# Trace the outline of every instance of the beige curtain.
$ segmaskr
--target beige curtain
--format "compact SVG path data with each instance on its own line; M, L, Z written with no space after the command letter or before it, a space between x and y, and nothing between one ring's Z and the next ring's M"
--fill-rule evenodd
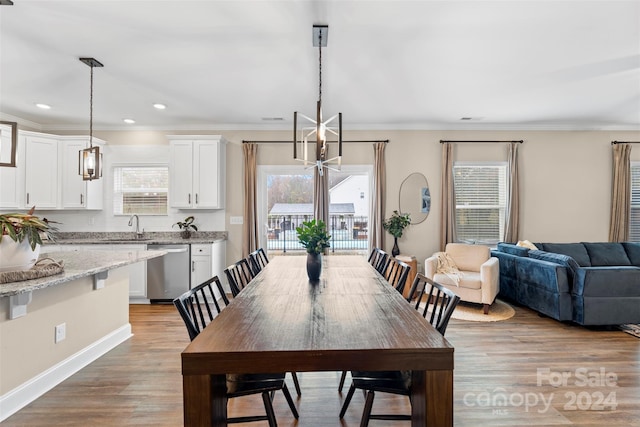
M616 242L627 241L629 237L629 232L631 193L631 166L630 162L631 144L618 143L613 145L613 181L609 237L609 242Z
M440 244L440 250L444 251L447 243L455 242L455 198L453 172L453 143L442 143L442 167L441 190L441 205L440 209L441 217Z
M328 171L324 170L321 176L317 167L314 170L314 218L321 220L327 225L327 229L330 227L329 222L329 203L328 180Z
M258 146L254 143L242 143L244 159L244 210L243 233L242 256L247 257L250 253L258 248L259 242L257 218L257 195L256 191L257 181L257 156Z
M377 142L373 144L374 154L374 171L373 182L371 219L369 227L370 242L369 243L371 248L377 247L384 248L384 231L382 225L384 218L385 210L384 210L386 194L385 185L386 181L385 142Z
M505 214L506 218L505 228L503 240L506 242L517 242L519 239L519 188L518 165L518 149L519 143L511 142L508 148L508 194L507 205Z

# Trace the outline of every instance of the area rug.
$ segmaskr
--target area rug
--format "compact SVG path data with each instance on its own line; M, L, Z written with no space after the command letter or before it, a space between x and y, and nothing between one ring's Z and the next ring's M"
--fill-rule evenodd
M620 330L621 330L627 333L636 337L640 338L640 324L624 324L618 326Z
M483 306L480 304L475 304L460 301L452 315L452 318L465 321L484 322L493 322L506 320L514 316L515 312L514 308L505 302L496 299L491 306L487 315L483 314Z

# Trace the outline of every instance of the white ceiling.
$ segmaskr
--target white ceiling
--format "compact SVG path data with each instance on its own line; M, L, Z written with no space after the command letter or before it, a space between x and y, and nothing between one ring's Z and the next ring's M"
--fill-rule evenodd
M92 56L105 65L94 70L94 128L102 129L290 129L294 110L313 116L318 95L318 49L312 46L312 24L329 24L328 47L323 49L323 107L326 116L342 111L345 129L640 129L640 1L480 0L458 1L334 1L94 0L14 0L14 6L0 6L0 111L4 119L16 119L47 130L88 128L90 68L77 59ZM169 106L162 112L151 107L157 101ZM38 102L52 105L48 112L34 107ZM134 126L123 124L124 117L137 120ZM285 119L277 122L262 119L276 117Z

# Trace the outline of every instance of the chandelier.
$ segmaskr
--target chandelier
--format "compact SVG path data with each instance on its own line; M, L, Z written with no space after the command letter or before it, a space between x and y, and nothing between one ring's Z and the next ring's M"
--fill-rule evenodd
M79 60L89 66L91 70L90 75L90 109L89 132L89 147L79 151L79 173L84 181L88 180L90 181L102 177L102 155L98 146L93 147L93 71L94 67L103 67L103 64L93 58L79 58Z
M342 154L342 113L339 113L323 121L322 108L322 47L327 47L328 25L313 25L313 46L318 47L319 55L319 76L318 97L315 120L303 114L299 115L309 123L298 129L298 111L294 112L293 127L293 159L303 162L305 166L317 167L319 175L322 176L325 168L336 171L340 171ZM329 143L334 141L328 141L328 135L338 136L338 155L330 158L329 149ZM309 144L315 137L316 153L313 161L309 156Z

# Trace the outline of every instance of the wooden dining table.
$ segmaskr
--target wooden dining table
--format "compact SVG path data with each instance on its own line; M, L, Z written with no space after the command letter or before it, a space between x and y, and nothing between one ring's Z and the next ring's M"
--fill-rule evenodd
M411 400L412 426L429 426L444 427L453 425L453 385L454 347L440 334L361 256L324 256L320 281L312 283L306 278L306 256L276 256L188 346L182 353L184 426L227 426L226 374L359 370L410 370L412 374ZM340 422L336 413L336 426Z

